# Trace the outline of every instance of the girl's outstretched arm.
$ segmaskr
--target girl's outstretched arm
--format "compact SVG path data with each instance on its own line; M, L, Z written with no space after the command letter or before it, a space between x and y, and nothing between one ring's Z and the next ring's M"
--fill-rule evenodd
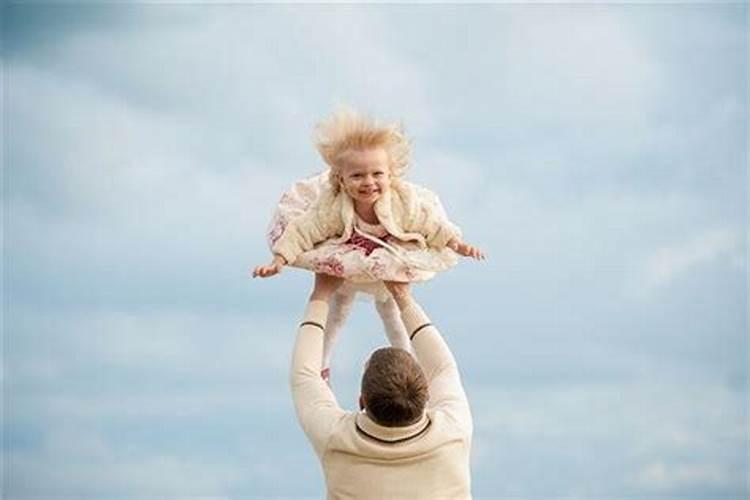
M477 260L485 260L485 254L478 248L465 243L461 239L461 230L448 220L435 194L423 188L421 189L434 200L431 204L424 199L418 199L416 205L419 207L415 210L416 214L413 218L411 227L424 235L429 246L440 249L446 246L462 256L471 257Z

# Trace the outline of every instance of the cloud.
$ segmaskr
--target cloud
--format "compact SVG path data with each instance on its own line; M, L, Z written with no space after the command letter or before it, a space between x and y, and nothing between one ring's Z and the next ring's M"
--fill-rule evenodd
M85 377L98 370L102 372L99 382L117 390L129 388L124 382L157 378L167 387L187 378L196 380L195 388L206 390L209 383L220 385L244 383L248 378L264 373L285 378L288 365L287 354L291 348L292 335L277 335L279 331L293 331L295 319L283 314L269 313L260 317L251 311L241 313L177 310L91 309L48 309L46 315L37 315L35 306L13 308L6 313L6 324L15 331L13 349L5 354L8 368L23 385L8 384L8 394L25 397L22 388L43 388L63 380L85 384ZM145 388L136 384L138 395Z
M122 495L231 495L237 491L278 494L280 468L269 468L269 463L282 460L273 450L303 449L304 439L295 422L287 385L288 356L293 338L290 318L255 315L157 310L105 310L57 309L39 316L37 307L13 307L6 315L6 327L14 333L5 356L7 379L4 393L7 406L5 422L6 492L12 497L61 495L103 497L114 491ZM265 449L263 461L254 455L258 449ZM312 479L296 486L317 485ZM294 484L285 491L296 492Z
M668 492L708 486L725 488L731 484L731 480L728 471L719 464L666 464L662 462L654 462L643 466L634 479L634 483L647 490L662 492Z
M661 380L646 378L618 381L582 381L558 386L538 385L521 388L487 383L473 386L470 392L475 424L475 477L488 482L487 476L502 470L509 477L516 477L519 483L505 482L500 494L527 497L532 495L546 497L577 493L587 498L618 496L646 497L654 493L680 493L695 495L698 491L728 496L744 488L744 447L745 425L740 404L733 394L719 385L702 382L676 388L676 381L663 375ZM557 474L544 473L553 469Z
M442 5L430 9L430 25L415 24L409 16L394 16L392 23L394 33L410 33L399 42L404 52L423 67L428 82L440 82L429 87L429 91L440 104L436 111L438 119L446 124L439 139L462 144L474 141L471 134L480 134L484 141L494 140L493 144L511 147L528 139L552 139L561 133L570 138L569 131L598 137L600 127L636 133L653 105L664 76L634 27L631 11L589 5L572 8L562 5L550 5L541 10L534 6L478 5L462 7ZM402 11L420 15L426 10L419 7L402 7ZM437 30L442 36L429 36Z
M10 498L47 497L64 496L100 498L104 496L111 496L115 491L119 495L130 495L134 497L153 496L199 496L208 498L224 496L249 473L238 464L219 464L167 455L153 455L126 460L113 456L81 457L77 460L70 460L55 454L43 458L15 453L8 457L6 465L13 473L6 484L6 492ZM77 440L67 444L74 447L80 446L82 442Z
M647 292L667 286L694 269L703 265L719 260L723 260L732 266L742 268L743 259L741 252L743 243L739 233L732 229L721 228L702 232L689 240L679 245L664 246L656 250L648 259L642 272L641 284Z
M594 6L578 9L555 6L541 13L532 8L511 11L506 19L506 29L502 31L500 60L504 65L502 79L506 106L508 111L546 122L550 120L564 120L576 127L588 127L595 123L601 125L617 123L631 127L642 125L645 113L654 103L655 91L662 78L655 63L633 32L628 17L614 10Z
M290 176L263 166L251 155L236 158L231 162L209 161L210 154L202 146L194 147L204 127L196 122L185 122L161 113L130 106L81 82L68 80L34 68L13 68L8 77L10 100L9 111L13 126L9 135L9 159L12 166L5 174L9 192L7 197L6 254L10 260L8 285L15 300L43 301L58 284L87 280L89 287L66 287L68 300L92 290L101 297L113 293L112 298L153 283L187 279L206 282L232 278L240 282L253 260L267 257L264 235L272 208ZM108 291L103 295L97 285L109 280ZM162 293L176 296L174 287ZM37 292L24 294L24 288L34 288ZM176 287L183 292L196 285ZM205 264L207 256L212 254L210 267Z

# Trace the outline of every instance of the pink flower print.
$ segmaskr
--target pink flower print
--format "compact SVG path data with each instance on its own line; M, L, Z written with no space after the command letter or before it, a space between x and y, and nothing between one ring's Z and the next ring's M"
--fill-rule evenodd
M278 218L274 223L269 233L269 238L273 246L276 243L283 233L289 223L283 218Z
M378 278L380 278L384 275L386 267L385 266L378 258L371 266L370 269L372 275Z
M332 256L320 262L317 267L319 272L339 277L343 276L344 272L344 267L342 263L337 259Z

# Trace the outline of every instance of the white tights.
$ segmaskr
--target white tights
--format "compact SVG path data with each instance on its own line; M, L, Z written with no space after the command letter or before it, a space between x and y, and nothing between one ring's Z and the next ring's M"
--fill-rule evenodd
M356 292L340 288L331 299L328 317L325 329L323 356L322 364L324 369L329 368L333 349L343 325L351 310ZM374 299L376 309L383 322L386 335L391 345L412 352L408 336L397 306L393 298L389 297L385 302Z

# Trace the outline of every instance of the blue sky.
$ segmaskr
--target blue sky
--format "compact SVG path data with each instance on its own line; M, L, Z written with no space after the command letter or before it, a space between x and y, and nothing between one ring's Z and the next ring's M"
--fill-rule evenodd
M246 271L269 258L263 236L279 194L295 180L322 168L311 142L312 127L342 102L384 120L403 120L416 152L407 178L436 190L454 222L491 257L484 264L468 261L414 290L455 351L474 412L473 491L478 499L746 498L747 491L747 7L743 4L498 4L494 5L48 4L3 4L4 498L319 498L324 490L319 466L294 417L287 385L288 356L310 286L310 275L291 269L274 279L250 281ZM359 300L336 351L332 382L342 405L354 409L362 361L385 339L371 304Z

